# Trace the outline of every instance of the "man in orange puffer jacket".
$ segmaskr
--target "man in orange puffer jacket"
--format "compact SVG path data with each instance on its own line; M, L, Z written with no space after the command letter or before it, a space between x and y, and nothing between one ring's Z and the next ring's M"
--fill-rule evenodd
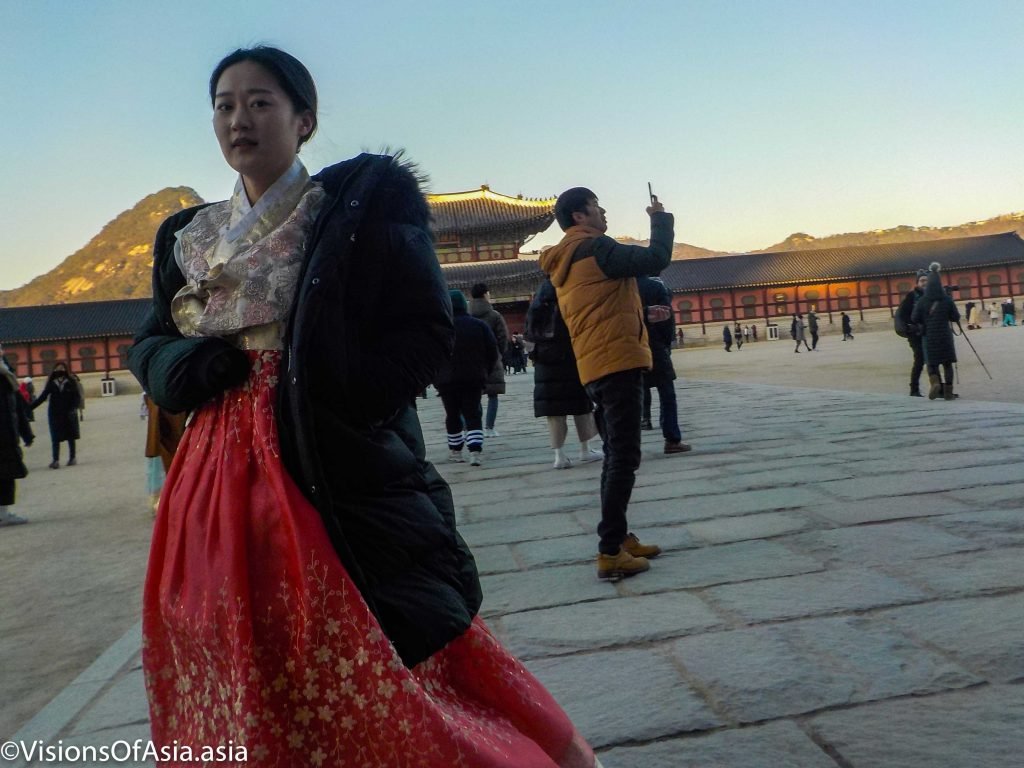
M580 187L565 191L556 201L555 217L565 234L561 242L542 253L540 265L556 289L560 312L569 330L581 380L596 406L595 415L603 441L605 455L601 480L601 516L597 562L598 578L615 580L648 570L648 558L660 555L660 547L642 544L628 529L626 512L641 457L642 373L653 365L635 277L659 274L670 263L673 240L673 218L654 197L647 211L651 218L650 247L622 245L604 234L608 228L605 213L593 191Z

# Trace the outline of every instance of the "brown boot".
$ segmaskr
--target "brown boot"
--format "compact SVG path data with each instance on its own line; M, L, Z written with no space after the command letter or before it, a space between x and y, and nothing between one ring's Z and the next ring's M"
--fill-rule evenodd
M614 555L607 555L600 552L597 556L597 575L599 579L616 581L620 579L629 577L649 570L650 564L646 558L632 556L624 547L620 547L619 552Z
M943 396L945 400L954 400L956 396L955 396L952 383L948 383L943 385Z
M661 548L655 545L643 545L635 534L629 533L622 544L622 548L634 557L647 558L654 558L661 554Z
M931 374L930 372L929 377L930 387L928 396L931 401L942 395L943 389L941 380L938 374Z

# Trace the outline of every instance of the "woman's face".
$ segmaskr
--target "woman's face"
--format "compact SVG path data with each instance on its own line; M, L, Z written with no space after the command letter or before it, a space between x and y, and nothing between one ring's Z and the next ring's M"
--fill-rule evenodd
M241 175L251 203L255 202L292 164L297 153L300 138L309 134L313 128L312 114L308 110L301 113L296 112L289 97L268 70L253 61L242 61L225 70L218 81L215 91L213 124L222 152L228 164Z

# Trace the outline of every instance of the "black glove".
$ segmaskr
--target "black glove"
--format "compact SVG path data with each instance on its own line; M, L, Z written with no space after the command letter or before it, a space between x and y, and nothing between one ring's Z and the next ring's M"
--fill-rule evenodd
M199 373L203 386L213 393L229 389L244 382L248 375L250 367L248 356L242 351L226 343L204 359Z

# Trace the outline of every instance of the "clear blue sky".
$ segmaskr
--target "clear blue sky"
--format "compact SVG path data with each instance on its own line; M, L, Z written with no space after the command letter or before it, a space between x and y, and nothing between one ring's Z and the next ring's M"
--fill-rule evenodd
M0 55L3 236L0 240L0 288L14 288L55 266L141 197L169 186L190 185L208 200L225 198L234 182L214 139L206 90L209 72L223 54L260 41L279 45L304 60L318 82L321 98L320 133L302 153L309 170L385 144L404 147L432 178L432 191L459 191L487 183L497 192L547 197L575 184L593 187L608 210L611 235L646 236L646 181L677 216L676 240L724 251L766 247L799 230L818 236L900 225L951 225L1024 209L1023 3L1016 0L748 0L433 2L258 0L0 0Z

